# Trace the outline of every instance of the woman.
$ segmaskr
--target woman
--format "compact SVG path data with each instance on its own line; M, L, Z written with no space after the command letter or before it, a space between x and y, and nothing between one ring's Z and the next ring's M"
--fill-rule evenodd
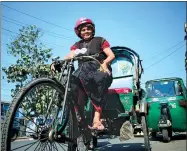
M91 19L85 18L80 18L76 23L75 27L74 29L76 34L81 40L75 43L71 48L69 53L65 58L65 59L72 58L76 55L78 51L76 50L81 50L83 47L86 51L85 55L93 55L97 53L101 54L96 58L100 61L102 68L105 70L101 71L98 71L99 67L100 67L96 61L90 60L83 60L78 62L78 69L74 72L72 77L71 80L71 86L73 90L73 96L78 102L81 108L82 112L84 112L84 107L88 101L88 97L90 98L95 110L94 115L92 128L95 129L101 130L105 129L100 119L106 96L108 88L109 88L112 82L112 73L111 75L112 70L110 66L110 63L114 60L115 56L111 49L110 48L110 44L104 38L100 37L94 37L95 33L95 25Z

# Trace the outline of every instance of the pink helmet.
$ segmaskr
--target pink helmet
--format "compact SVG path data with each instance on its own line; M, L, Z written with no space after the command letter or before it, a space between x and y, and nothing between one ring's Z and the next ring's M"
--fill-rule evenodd
M74 28L76 35L82 39L82 36L81 38L79 28L81 25L90 24L93 26L93 37L95 34L95 25L91 19L85 18L80 18L76 23L75 27Z

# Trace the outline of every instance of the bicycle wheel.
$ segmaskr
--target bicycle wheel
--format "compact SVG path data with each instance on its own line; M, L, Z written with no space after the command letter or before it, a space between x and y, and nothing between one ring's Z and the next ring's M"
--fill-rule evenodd
M12 134L11 139L12 142L16 140L18 136L18 129L17 131L14 127L12 130Z
M53 137L54 128L57 124L60 118L62 113L64 113L63 119L60 127L61 131L63 126L66 130L67 125L68 126L68 130L67 134L69 139L75 139L77 130L77 123L75 119L75 115L74 111L72 107L68 105L66 105L63 111L61 105L63 101L63 97L65 89L60 83L55 80L50 79L46 78L41 78L30 82L27 86L23 88L13 100L9 106L6 116L4 124L2 128L2 138L1 145L2 151L9 151L14 150L21 151L28 150L26 151L40 150L44 151L51 150L61 150L76 151L76 146L71 143L66 143L65 141L60 143L55 141ZM19 127L19 134L21 134L18 138L22 137L27 139L20 139L19 142L15 141L11 143L11 134L13 127L16 123ZM16 116L19 115L19 118Z

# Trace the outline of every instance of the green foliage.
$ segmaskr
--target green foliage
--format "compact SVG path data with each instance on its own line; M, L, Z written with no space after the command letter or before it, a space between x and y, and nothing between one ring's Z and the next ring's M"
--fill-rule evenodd
M6 75L7 79L8 82L15 83L15 89L12 89L11 92L12 98L19 90L19 89L30 81L35 78L42 77L50 76L51 73L50 70L49 64L47 64L48 60L50 59L52 55L51 53L51 49L47 48L41 43L39 39L41 38L42 34L40 30L35 26L27 26L19 30L19 32L18 36L14 39L7 45L9 54L17 58L17 60L15 64L11 64L11 65L7 67L3 67L2 69ZM37 106L42 106L42 104L41 104Z

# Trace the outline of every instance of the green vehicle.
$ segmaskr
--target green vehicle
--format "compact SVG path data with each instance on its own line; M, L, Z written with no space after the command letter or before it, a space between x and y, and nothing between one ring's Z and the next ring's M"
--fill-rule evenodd
M186 107L187 99L187 93L186 88L181 78L176 77L174 78L165 78L147 81L146 84L146 100L148 104L148 125L149 129L152 134L152 137L156 137L157 132L161 132L163 136L163 141L168 143L171 139L173 132L186 132L187 120L186 116L187 106Z

